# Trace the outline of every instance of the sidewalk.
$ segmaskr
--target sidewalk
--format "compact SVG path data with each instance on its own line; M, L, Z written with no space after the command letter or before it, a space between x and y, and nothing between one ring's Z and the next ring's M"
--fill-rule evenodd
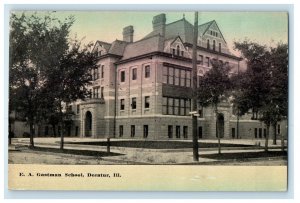
M192 150L191 148L173 149L153 149L137 148L119 147L111 146L110 151L111 152L119 155L97 156L84 156L79 154L57 153L50 149L58 149L59 147L60 138L35 138L35 147L40 148L38 147L49 149L48 151L41 151L31 150L25 147L29 145L29 138L14 138L12 144L9 148L11 154L10 159L15 163L22 160L22 155L17 153L19 151L25 153L27 157L26 161L30 160L30 162L35 161L34 159L31 160L28 156L34 157L37 156L45 155L46 162L49 164L57 164L57 161L69 162L66 160L70 159L70 163L76 164L76 159L81 164L99 164L176 164L194 164ZM104 141L107 139L65 138L65 149L68 150L87 152L107 152L107 147L105 146L74 144L70 144L70 142L95 142ZM262 152L264 148L258 148L255 144L256 140L222 140L221 143L225 143L244 144L253 145L253 147L243 148L222 148L222 154L231 153L241 153ZM200 164L208 164L232 161L233 160L217 160L213 158L205 158L205 155L218 154L218 148L199 148L200 159L199 160ZM269 144L270 148L270 151L280 151L280 141L277 146L272 145L272 140ZM217 140L202 140L199 142L205 142L210 143L217 142ZM259 160L263 161L267 158L258 158L252 160ZM276 160L281 157L272 157L272 160ZM117 140L120 141L119 139L111 139L111 141ZM264 147L264 144L260 145ZM17 151L13 153L16 149Z

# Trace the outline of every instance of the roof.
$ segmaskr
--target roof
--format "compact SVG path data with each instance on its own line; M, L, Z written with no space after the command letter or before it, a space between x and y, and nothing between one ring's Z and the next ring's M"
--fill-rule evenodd
M163 51L163 47L164 45L163 41L163 37L159 35L155 35L148 38L147 38L137 41L136 42L127 44L126 49L125 47L124 54L122 60L137 56L153 52L158 51Z
M214 20L200 25L198 27L198 35L199 35L203 36L204 34L211 25L213 24Z
M180 36L183 41L186 42L192 43L193 33L193 25L190 23L184 18L177 21L167 24L166 23L165 34L165 39L169 39L174 38L178 36ZM158 30L154 30L143 38L144 39L157 35L159 32Z
M96 44L101 44L104 48L107 52L108 51L111 45L111 44L103 41L97 40Z
M119 40L115 40L114 43L113 41L108 51L109 54L112 54L122 56L124 52L125 48L128 43L128 42L123 41Z

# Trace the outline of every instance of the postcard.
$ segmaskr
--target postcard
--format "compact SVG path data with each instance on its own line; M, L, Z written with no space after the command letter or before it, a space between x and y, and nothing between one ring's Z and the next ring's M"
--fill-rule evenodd
M146 11L18 11L11 10L9 18L9 98L8 188L12 190L89 190L112 191L286 191L288 176L288 72L289 68L288 35L288 12L240 12L168 11L164 12Z

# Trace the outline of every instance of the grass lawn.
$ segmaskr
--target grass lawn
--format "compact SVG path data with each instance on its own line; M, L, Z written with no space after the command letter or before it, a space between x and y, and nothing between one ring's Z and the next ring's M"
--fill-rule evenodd
M147 141L139 140L125 140L123 141L111 141L111 146L119 147L138 148L159 149L173 149L188 148L192 148L194 143L190 142L170 141L151 141L145 140ZM98 142L100 141L96 142L64 142L67 144L75 144L88 145L107 146L107 142L105 141ZM218 147L218 143L199 143L199 148L214 148ZM253 145L233 144L231 144L221 143L221 147L253 147Z
M287 157L287 153L285 150L284 152L280 151L270 151L268 152L260 151L258 152L248 152L230 153L224 153L220 154L216 153L214 154L206 154L200 155L200 157L205 158L220 160L225 160L234 159L241 160L253 158L264 158L283 157Z
M120 153L116 153L110 152L110 153L103 151L99 151L83 150L69 149L65 149L61 150L57 148L53 148L39 147L35 147L32 149L30 150L37 151L45 152L60 153L76 155L90 156L103 157L114 156L125 155Z

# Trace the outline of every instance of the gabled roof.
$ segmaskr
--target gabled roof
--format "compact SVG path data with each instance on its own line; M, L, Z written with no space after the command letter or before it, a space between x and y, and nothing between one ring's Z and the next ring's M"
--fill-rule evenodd
M106 51L108 51L111 45L112 44L103 41L97 40L95 44L95 48L97 45L102 45Z
M199 26L198 27L199 36L201 32L201 37L202 36L206 33L210 26L213 26L211 25L215 24L217 28L218 29L220 34L221 34L221 36L225 43L227 43L217 23L215 20L211 21L207 23L203 24ZM201 28L201 31L200 30Z
M203 36L204 34L212 24L213 24L214 20L200 25L198 27L198 35L199 35Z
M168 24L166 24L165 33L165 39L169 39L174 38L178 36L182 39L183 42L188 43L192 43L193 35L193 25L184 18L183 18L179 20ZM224 41L226 42L215 20L213 20L206 23L202 24L198 26L198 36L203 36L209 28L209 27L215 23L219 30ZM144 39L151 37L155 35L159 34L159 30L154 30L143 38Z

